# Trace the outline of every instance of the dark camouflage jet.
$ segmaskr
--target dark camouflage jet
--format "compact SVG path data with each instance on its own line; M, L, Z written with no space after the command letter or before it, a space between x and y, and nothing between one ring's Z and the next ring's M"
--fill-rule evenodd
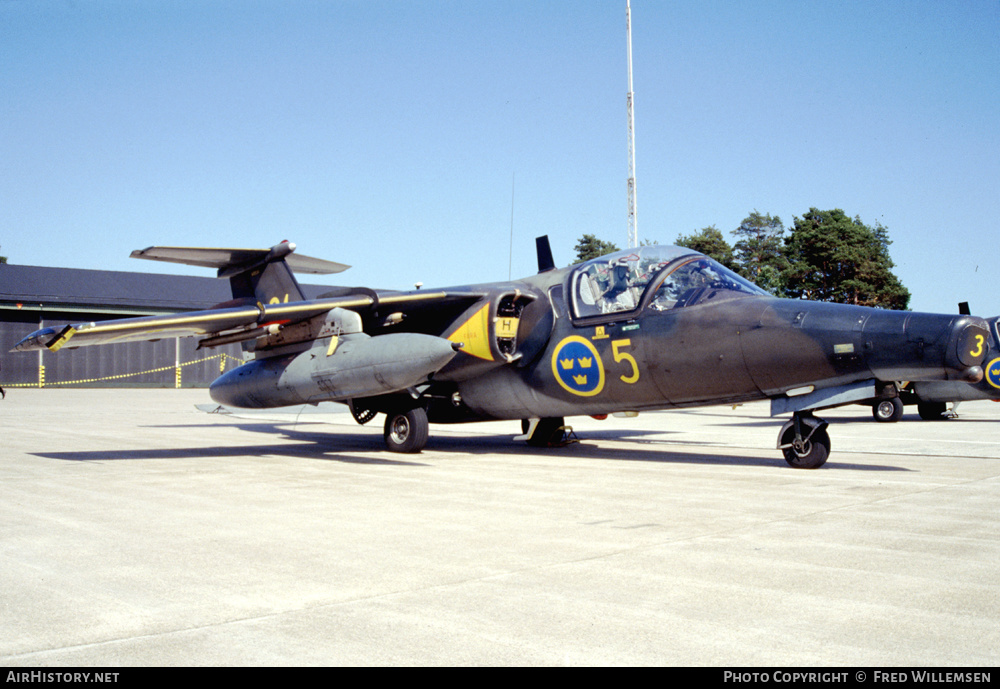
M539 274L521 280L441 289L395 292L339 287L315 300L305 300L292 272L331 273L347 266L293 254L295 246L284 242L268 250L206 249L155 247L133 253L134 257L206 266L230 281L234 299L210 310L43 329L25 338L15 348L23 351L186 336L200 337L201 348L241 342L251 360L219 377L209 389L214 401L235 407L260 408L334 401L346 403L359 424L385 413L384 437L388 450L419 452L428 440L428 424L507 419L522 419L523 438L533 445L559 445L566 439L565 417L771 400L771 415L792 414L779 432L777 445L791 467L816 468L825 463L831 447L826 422L813 415L818 409L899 396L896 381L980 381L984 376L990 332L984 319L966 315L936 315L775 298L702 254L683 248L654 245L616 253L556 270L546 238L538 239Z

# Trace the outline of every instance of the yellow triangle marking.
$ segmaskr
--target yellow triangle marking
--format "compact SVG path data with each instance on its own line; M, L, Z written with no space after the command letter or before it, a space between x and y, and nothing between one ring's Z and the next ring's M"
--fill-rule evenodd
M494 360L489 340L489 303L486 303L447 338L450 342L463 343L462 351L473 356L490 361Z

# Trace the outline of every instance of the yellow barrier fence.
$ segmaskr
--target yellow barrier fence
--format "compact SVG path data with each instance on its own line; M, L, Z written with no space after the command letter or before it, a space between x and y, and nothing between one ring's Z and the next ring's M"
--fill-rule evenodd
M95 378L66 381L45 381L45 364L40 364L38 368L38 383L0 383L0 387L9 388L51 387L52 386L85 384L118 380L175 369L175 387L180 388L182 384L182 371L183 367L194 365L215 359L219 359L219 374L224 373L227 360L231 360L240 364L244 363L242 360L225 353L215 355L177 364L141 371L113 375Z

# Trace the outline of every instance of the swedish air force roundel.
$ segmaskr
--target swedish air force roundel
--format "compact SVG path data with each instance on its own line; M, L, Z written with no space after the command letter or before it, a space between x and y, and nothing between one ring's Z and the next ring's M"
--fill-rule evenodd
M1000 388L1000 358L996 358L989 362L985 367L985 378L990 385L996 388Z
M571 393L581 396L594 396L601 392L605 381L603 365L598 352L588 340L578 336L569 336L559 342L552 356L552 369L556 379L562 387Z

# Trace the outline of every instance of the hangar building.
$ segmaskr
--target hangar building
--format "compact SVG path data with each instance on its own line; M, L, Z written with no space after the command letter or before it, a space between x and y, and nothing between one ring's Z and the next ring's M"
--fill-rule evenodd
M4 387L96 386L169 387L205 387L221 373L242 362L242 350L238 344L197 351L197 338L166 339L154 342L133 342L73 349L69 346L57 352L10 352L11 348L24 337L39 328L111 319L168 314L208 308L232 298L228 280L200 277L0 264L0 384ZM301 285L307 297L314 298L330 287Z

